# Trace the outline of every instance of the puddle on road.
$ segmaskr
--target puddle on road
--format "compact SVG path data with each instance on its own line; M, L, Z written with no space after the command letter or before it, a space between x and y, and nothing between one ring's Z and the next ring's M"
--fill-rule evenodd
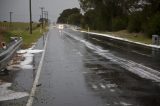
M10 65L6 68L9 70L13 72L14 71L28 70L32 70L34 67L32 63L33 63L34 59L34 55L40 53L44 52L42 51L44 50L33 49L34 47L34 46L30 48L25 50L19 50L16 55L11 61L9 64ZM5 82L1 82L3 83L0 83L0 102L5 101L11 100L15 100L18 99L23 98L29 95L27 92L20 92L9 89L12 87L12 83ZM9 79L5 78L3 79L7 79L7 80Z
M10 70L9 73L2 76L0 76L0 92L3 91L0 94L0 106L25 106L28 99L28 97L30 90L32 86L33 81L35 77L35 73L39 63L40 57L41 59L41 54L43 51L43 40L41 37L31 48L24 50L19 50L17 54L11 61L8 68Z
M17 92L9 89L10 86L11 88L12 83L7 83L3 82L0 86L0 103L2 101L13 100L22 98L28 96L29 94L25 92Z
M18 56L19 54L20 60L15 60L19 62L15 62L11 63L12 64L8 66L8 70L14 70L29 69L34 69L34 68L32 63L34 59L34 55L40 53L44 52L42 51L44 50L33 49L33 47L25 50L21 50L17 51Z
M160 76L159 78L160 73L155 70L143 65L127 59L119 57L108 50L106 50L99 46L94 44L89 41L78 36L76 36L66 32L67 35L77 41L84 44L84 48L83 46L81 51L82 55L84 66L87 69L82 72L85 78L86 86L87 84L88 89L94 92L96 96L100 97L105 101L107 106L159 106L160 104L159 100L160 98L160 86L157 84L160 80Z
M160 97L159 94L157 94L159 91L160 87L151 81L138 77L134 74L129 72L123 68L115 64L109 60L104 61L100 61L104 59L98 57L97 58L95 54L93 57L94 58L94 62L90 59L87 60L87 56L85 57L84 58L84 66L88 69L82 74L84 74L86 82L90 90L91 89L92 90L103 99L106 101L106 106L149 106L153 104L153 99L148 99L152 97L153 97L155 101L158 101ZM154 103L156 104L160 104L159 102ZM147 97L147 101L145 100ZM141 98L139 99L136 98Z
M108 60L109 60L114 63L117 64L122 67L128 71L129 71L143 78L152 80L153 81L159 82L160 80L160 76L159 78L160 72L158 71L143 65L130 60L128 60L124 58L119 57L113 54L108 50L103 49L101 46L95 45L92 43L86 40L79 37L73 35L67 32L65 32L67 35L76 40L84 44L88 49L93 50L91 51L107 59Z
M105 59L105 57L101 56L96 53L92 53L92 51L88 51L88 48L86 48L87 55L83 54L83 64L85 68L87 69L82 72L85 78L85 81L89 90L93 91L98 96L104 100L106 104L106 106L148 106L160 104L158 101L160 98L160 85L159 87L157 83L152 82L151 80L145 79L142 78L128 71L124 68L115 63L111 60ZM150 99L153 98L155 99ZM155 101L154 103L152 102Z

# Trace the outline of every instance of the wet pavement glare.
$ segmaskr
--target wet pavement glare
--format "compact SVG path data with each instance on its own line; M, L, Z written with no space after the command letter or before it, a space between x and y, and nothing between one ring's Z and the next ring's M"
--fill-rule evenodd
M36 95L33 106L160 106L159 98L160 100L160 90L159 83L146 79L140 77L130 72L126 69L122 67L118 64L104 57L82 43L75 39L65 33L61 32L57 29L52 29L49 34L49 39L43 66L41 74L39 83L42 84L37 90ZM124 58L119 49L113 48L113 52L111 46L106 46L108 45L103 46L94 41L88 39L84 34L67 30L67 32L71 33L81 39L86 39L94 45L89 46L99 45L106 50L110 50L112 54L113 53L118 54L119 50L119 56ZM132 56L130 53L127 57ZM143 63L139 58L138 62L140 61Z
M160 70L160 60L159 56L160 52L151 50L147 48L142 49L131 44L120 43L113 40L102 37L96 36L75 31L68 29L63 30L65 31L60 31L54 28L49 30L49 36L47 44L46 52L41 73L39 81L34 99L33 106L160 106L160 83L151 79L145 78L145 77L132 72L133 70L139 72L138 69L144 70L147 68L142 66L144 65L158 71ZM32 86L33 81L35 77L35 70L21 70L11 75L9 82L13 82L11 89L18 91L25 91L29 93ZM16 100L0 102L0 106L25 106L27 101L28 97ZM38 54L34 60L35 69L37 69L41 54ZM43 45L42 37L38 42L36 46L37 48L42 49ZM126 64L129 67L125 67ZM137 66L138 68L134 67Z

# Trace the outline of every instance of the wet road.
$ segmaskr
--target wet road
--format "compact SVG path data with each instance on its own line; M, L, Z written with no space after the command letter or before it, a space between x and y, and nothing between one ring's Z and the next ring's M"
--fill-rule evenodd
M34 101L33 106L160 106L160 89L157 77L143 75L143 71L146 70L151 71L155 70L159 70L159 60L158 58L146 57L147 56L136 52L132 53L128 52L125 56L125 52L122 48L118 48L112 45L99 43L101 39L94 38L94 40L81 33L68 30L61 32L57 29L50 30L44 62L39 82L39 85L37 89ZM134 58L138 56L137 60ZM154 68L151 70L152 66Z
M34 65L34 71L33 69L29 69L15 70L11 70L10 69L9 74L7 74L2 76L1 74L0 79L1 80L6 83L7 81L7 83L11 83L11 87L10 85L7 90L6 90L0 91L1 92L8 92L9 95L11 92L12 91L7 91L10 90L12 90L18 92L25 92L30 93L30 91L32 87L33 81L34 81L36 72L35 72L37 68L41 57L41 53L39 54L35 54L33 63ZM0 101L0 106L25 106L27 102L28 98L28 96L23 98L17 99L15 95L15 99L13 100L8 98L8 100L2 101ZM39 49L42 50L43 48L43 38L40 38L37 42L35 46L35 49ZM7 96L6 94L5 96ZM13 96L12 94L11 96Z

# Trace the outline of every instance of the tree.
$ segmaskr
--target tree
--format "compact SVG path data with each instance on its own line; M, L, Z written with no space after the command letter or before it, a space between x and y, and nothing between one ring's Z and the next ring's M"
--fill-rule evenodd
M73 25L80 26L81 22L82 15L78 13L74 14L71 14L68 18L68 23Z
M83 10L85 14L84 15L82 21L83 26L88 26L92 29L99 30L106 30L110 31L115 30L120 30L128 28L129 31L132 32L144 32L150 34L155 33L159 33L159 24L156 24L156 19L158 23L159 22L157 17L159 17L160 9L160 0L79 0L81 9ZM152 31L150 30L152 27Z
M80 23L80 22L82 15L80 12L80 9L76 8L71 8L73 9L69 9L63 10L63 11L58 18L57 23L61 23L68 24L66 23L77 25L81 24Z
M48 23L48 19L44 18L40 18L39 21L41 24L43 20L45 23Z

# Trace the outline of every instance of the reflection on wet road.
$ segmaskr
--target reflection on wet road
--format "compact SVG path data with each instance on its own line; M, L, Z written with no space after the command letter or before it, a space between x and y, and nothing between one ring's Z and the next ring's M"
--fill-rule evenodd
M40 85L37 90L33 106L160 106L159 98L160 100L160 89L158 81L159 81L158 76L151 75L145 72L146 70L152 72L150 73L155 73L155 71L159 74L156 70L157 68L153 69L143 65L144 62L140 59L137 61L143 64L139 64L133 60L129 60L128 61L129 57L125 58L122 54L114 51L115 48L113 46L113 52L110 46L107 50L107 45L102 46L102 45L92 41L85 37L84 34L76 32L60 32L56 29L52 29L49 34L49 39L43 66L39 82Z
M30 89L32 88L32 84L35 78L35 69L37 69L39 62L39 61L41 57L41 53L34 55L33 66L34 64L34 69L26 67L24 67L20 69L19 68L18 66L12 69L10 69L9 74L3 75L0 76L0 80L4 81L4 84L0 85L0 90L1 98L0 96L1 101L0 102L0 106L25 106L27 102L28 98L28 96L26 96L30 93ZM35 49L43 49L43 40L44 39L40 38L35 45ZM25 94L27 93L27 95ZM2 101L3 100L5 101Z

